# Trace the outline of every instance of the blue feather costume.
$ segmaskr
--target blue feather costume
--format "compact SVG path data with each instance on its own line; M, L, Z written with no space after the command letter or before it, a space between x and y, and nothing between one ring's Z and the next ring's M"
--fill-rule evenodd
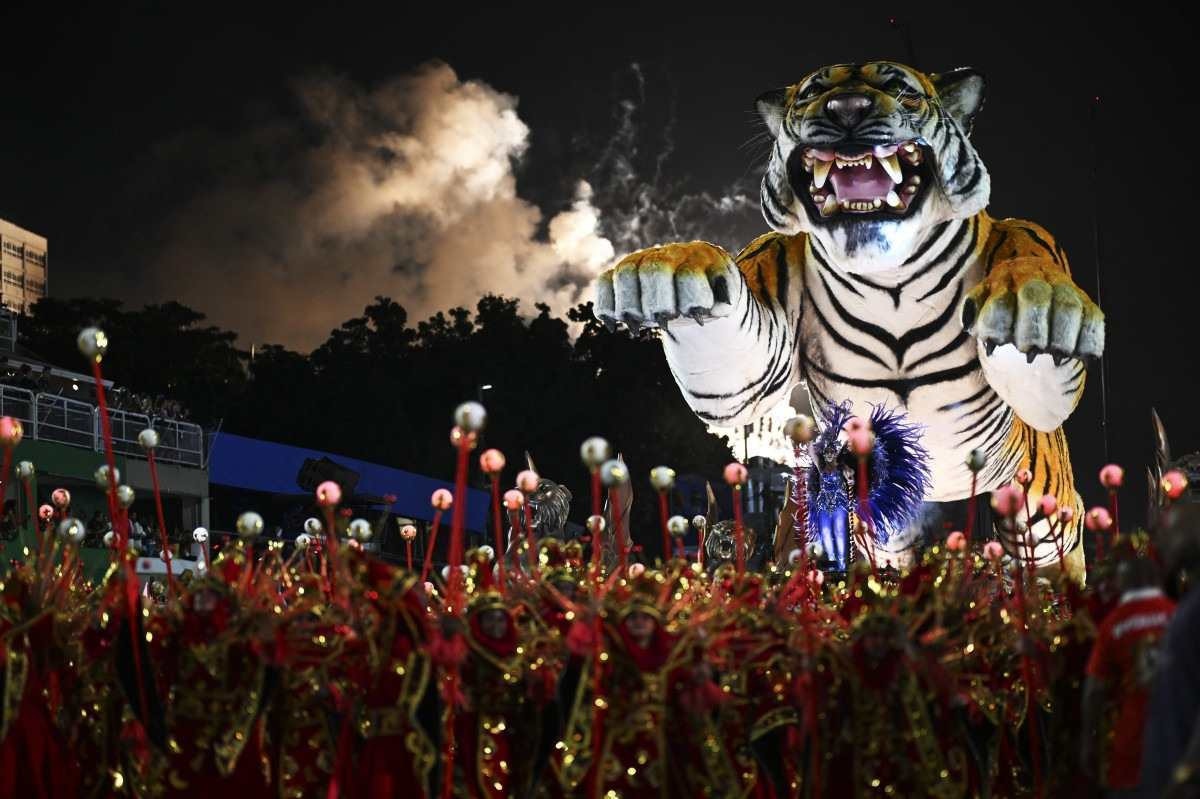
M858 511L857 458L848 448L843 427L852 414L849 401L826 408L824 429L809 445L807 457L803 456L794 490L805 488L804 505L808 511L802 518L806 529L799 531L808 544L819 544L823 552L824 567L844 573L849 563L850 513ZM906 421L903 414L874 405L869 422L875 437L873 449L867 460L867 516L876 541L881 545L919 519L923 500L930 487L929 454L920 444L921 428Z

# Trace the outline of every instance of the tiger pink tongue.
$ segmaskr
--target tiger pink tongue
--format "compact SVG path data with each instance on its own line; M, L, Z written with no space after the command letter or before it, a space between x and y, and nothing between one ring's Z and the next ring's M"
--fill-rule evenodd
M830 172L829 179L832 183L838 199L842 201L851 200L872 200L885 197L893 189L894 183L886 171L875 162L870 169L852 167L843 169L833 168Z

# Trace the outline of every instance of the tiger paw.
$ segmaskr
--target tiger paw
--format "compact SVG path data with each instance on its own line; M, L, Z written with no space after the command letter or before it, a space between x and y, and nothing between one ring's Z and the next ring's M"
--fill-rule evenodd
M705 320L729 316L744 282L731 256L721 248L706 242L696 241L687 243L676 243L644 249L628 255L598 278L595 287L594 315L611 329L622 322L635 332L643 327L666 327L672 320L687 319L703 324Z
M1069 358L1098 358L1103 354L1105 330L1104 314L1062 269L1039 258L1016 258L997 264L987 276L965 296L960 317L964 328L979 338L989 355L998 345L1013 344L1031 363L1038 354L1050 354L1057 365Z

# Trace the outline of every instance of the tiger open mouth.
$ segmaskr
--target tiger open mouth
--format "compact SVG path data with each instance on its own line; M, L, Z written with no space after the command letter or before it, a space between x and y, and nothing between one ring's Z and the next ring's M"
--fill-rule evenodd
M873 146L842 146L835 149L803 147L801 158L804 174L794 176L801 179L792 184L798 188L806 183L808 197L822 218L828 218L840 213L866 214L877 213L905 214L920 195L922 186L927 177L924 166L926 158L921 145L912 140L894 144Z

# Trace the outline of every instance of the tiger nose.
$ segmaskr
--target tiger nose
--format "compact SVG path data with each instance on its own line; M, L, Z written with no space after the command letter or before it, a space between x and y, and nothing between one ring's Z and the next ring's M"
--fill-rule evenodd
M863 118L872 105L871 98L863 94L848 93L837 95L826 102L827 112L845 127L851 128L857 125Z

